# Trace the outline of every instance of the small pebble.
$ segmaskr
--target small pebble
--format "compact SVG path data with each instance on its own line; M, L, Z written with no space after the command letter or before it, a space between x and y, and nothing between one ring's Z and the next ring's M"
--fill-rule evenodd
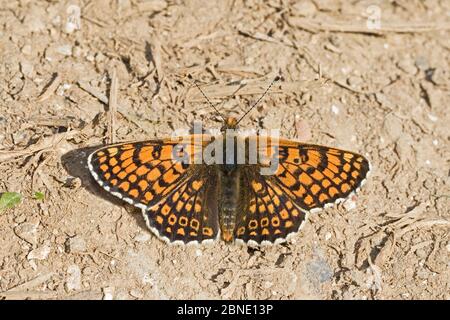
M23 20L23 25L27 27L30 32L39 32L45 30L46 27L44 22L42 21L41 17L45 16L39 11L41 10L33 10L33 11L26 15L24 19Z
M295 15L307 17L313 16L317 11L316 7L312 2L308 1L302 1L294 4L292 8Z
M130 295L136 298L141 299L143 298L144 294L143 290L138 288L135 288L130 291Z
M27 258L29 260L35 259L38 260L46 260L51 250L51 246L48 244L46 244L33 250L28 253Z
M359 87L363 82L362 78L358 76L349 76L351 77L347 78L347 83L352 87Z
M426 58L422 56L420 56L416 58L415 63L416 67L420 69L422 71L424 71L429 68L429 65Z
M67 45L63 45L58 47L56 50L59 53L66 56L71 56L72 54L72 46L68 44Z
M16 235L27 242L31 244L36 244L37 240L37 229L39 224L39 220L35 222L26 222L21 224L14 229Z
M433 122L436 122L439 118L436 116L432 114L428 114L428 118Z
M106 287L104 288L103 289L103 300L113 300L114 296L115 287Z
M408 74L413 75L417 73L417 69L415 65L414 66L414 61L413 61L410 59L403 59L397 63L397 66L403 71Z
M134 240L141 243L149 241L151 237L149 233L148 232L140 231L134 238Z
M80 290L81 288L81 273L80 269L77 265L73 264L67 268L68 277L67 278L66 285L66 289L69 291L73 291Z
M80 236L77 235L77 236L68 239L65 244L66 244L66 251L69 253L78 253L85 252L86 250L86 243L84 239Z
M22 53L26 55L31 55L32 53L32 49L31 45L27 44L23 46L21 50Z
M427 251L422 248L421 249L417 249L415 252L418 257L423 259L427 257Z
M26 215L22 214L23 215L18 215L18 216L14 218L14 222L18 223L19 224L23 223L23 221L24 223L26 219Z
M347 211L349 211L355 209L357 205L356 206L356 202L355 200L357 199L355 199L352 197L344 201L343 206Z
M81 10L79 6L73 4L69 6L68 6L66 10L67 14L67 20L64 29L65 32L69 34L77 30L81 29Z
M339 107L333 104L331 107L331 109L332 113L337 114L335 115L339 114L340 111Z

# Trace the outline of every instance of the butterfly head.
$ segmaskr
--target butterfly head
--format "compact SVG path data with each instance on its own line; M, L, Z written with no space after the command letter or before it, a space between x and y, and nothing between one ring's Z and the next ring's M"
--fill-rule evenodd
M227 129L236 129L237 127L238 122L237 118L230 116L231 117L227 117L225 120L224 126L222 127L222 131L226 130Z

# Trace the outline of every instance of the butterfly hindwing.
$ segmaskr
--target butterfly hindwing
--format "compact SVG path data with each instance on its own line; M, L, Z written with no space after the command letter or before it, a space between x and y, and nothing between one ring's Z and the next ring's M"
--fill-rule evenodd
M203 167L188 179L177 185L175 189L161 201L145 210L143 213L149 227L151 229L166 241L171 242L179 242L183 243L198 242L215 239L218 235L219 231L217 205L217 200L214 195L217 195L217 187L216 178L213 172Z
M235 230L235 238L247 243L252 242L257 244L281 242L285 240L289 234L297 232L304 221L306 216L304 212L297 207L292 200L274 181L273 177L261 175L258 168L247 167L244 173L245 189L249 190L248 195L248 203L246 208L242 213L237 215L237 222Z

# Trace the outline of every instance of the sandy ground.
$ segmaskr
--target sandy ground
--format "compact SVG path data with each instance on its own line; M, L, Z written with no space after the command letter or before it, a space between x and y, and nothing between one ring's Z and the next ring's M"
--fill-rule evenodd
M248 299L450 299L450 190L449 179L450 141L450 1L352 1L203 1L4 1L0 2L0 192L20 192L24 198L18 206L0 212L0 298L102 299ZM222 109L224 113L242 114L280 70L285 82L279 83L242 125L247 128L280 128L283 136L357 151L370 158L374 171L355 201L312 215L303 230L287 244L256 249L217 242L208 246L182 247L165 245L147 230L140 212L103 192L90 177L85 163L88 152L109 140L108 96L117 95L114 133L118 141L170 136L174 129L188 128L195 119L216 127L221 124L186 76L197 78L213 101L220 102L239 85L244 85L241 92L227 100ZM118 91L111 90L111 78L118 79ZM46 194L44 200L32 199L36 191Z

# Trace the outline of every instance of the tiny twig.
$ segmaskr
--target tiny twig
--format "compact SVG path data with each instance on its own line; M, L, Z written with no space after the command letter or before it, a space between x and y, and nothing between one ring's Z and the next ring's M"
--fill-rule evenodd
M325 22L313 21L309 19L297 17L290 17L287 21L290 25L314 33L320 31L350 33L356 33L374 35L384 35L390 33L419 33L443 30L450 30L450 24L444 22L438 23L416 23L394 24L396 25L383 23L379 28L369 28L365 25L346 24L342 23Z
M40 95L37 100L38 102L42 102L48 99L55 91L60 84L62 80L62 79L58 73L55 73L49 85L47 85L43 92Z
M111 83L109 101L109 120L108 133L109 143L115 143L115 116L117 108L117 101L118 81L116 69L117 68L113 67L111 78Z

